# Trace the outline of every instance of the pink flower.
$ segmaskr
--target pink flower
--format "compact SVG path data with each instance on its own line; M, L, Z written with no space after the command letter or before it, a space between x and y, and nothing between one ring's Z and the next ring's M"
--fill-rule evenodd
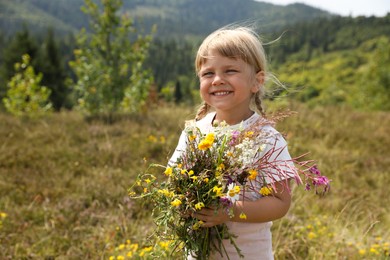
M310 166L309 170L311 173L317 175L321 175L321 173L319 169L318 169L316 165L315 165L311 167Z

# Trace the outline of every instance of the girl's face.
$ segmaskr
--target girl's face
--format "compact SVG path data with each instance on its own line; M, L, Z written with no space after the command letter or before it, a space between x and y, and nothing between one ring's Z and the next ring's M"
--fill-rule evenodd
M264 73L260 72L256 74L252 66L240 59L235 59L222 56L216 52L211 52L209 56L201 66L198 74L200 81L200 93L203 100L216 110L218 120L224 120L230 124L237 123L248 118L253 113L250 109L250 102L252 95L258 91L264 81Z

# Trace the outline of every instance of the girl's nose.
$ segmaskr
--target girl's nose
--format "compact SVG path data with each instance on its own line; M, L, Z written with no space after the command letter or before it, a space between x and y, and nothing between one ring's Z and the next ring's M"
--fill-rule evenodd
M212 85L216 86L224 83L224 81L222 77L220 76L222 75L216 74L215 75L213 79Z

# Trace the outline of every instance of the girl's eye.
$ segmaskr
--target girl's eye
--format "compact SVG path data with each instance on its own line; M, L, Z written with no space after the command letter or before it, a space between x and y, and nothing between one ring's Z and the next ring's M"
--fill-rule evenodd
M237 70L233 69L229 69L225 71L227 72L225 73L232 74L238 72Z
M211 72L204 72L204 74L203 72L201 76L204 77L208 77L213 75L213 73Z

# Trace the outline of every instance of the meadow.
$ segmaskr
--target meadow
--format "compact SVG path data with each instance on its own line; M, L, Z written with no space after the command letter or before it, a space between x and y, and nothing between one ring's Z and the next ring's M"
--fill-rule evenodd
M85 118L76 112L63 112L46 116L39 119L19 119L6 114L0 114L0 259L149 259L153 249L146 239L153 227L150 215L153 206L129 199L128 189L134 182L137 174L145 170L150 163L165 163L175 147L185 120L194 117L194 108L163 105L139 115L118 116L113 124L108 124L99 119ZM390 185L390 112L360 112L341 107L309 107L294 102L285 105L297 113L278 124L277 129L286 135L290 152L294 157L310 151L309 157L316 159L322 172L332 180L331 192L322 197L294 185L293 204L290 211L283 219L275 221L272 227L275 259L390 259L390 195L388 189ZM270 111L277 111L282 106L270 105Z

